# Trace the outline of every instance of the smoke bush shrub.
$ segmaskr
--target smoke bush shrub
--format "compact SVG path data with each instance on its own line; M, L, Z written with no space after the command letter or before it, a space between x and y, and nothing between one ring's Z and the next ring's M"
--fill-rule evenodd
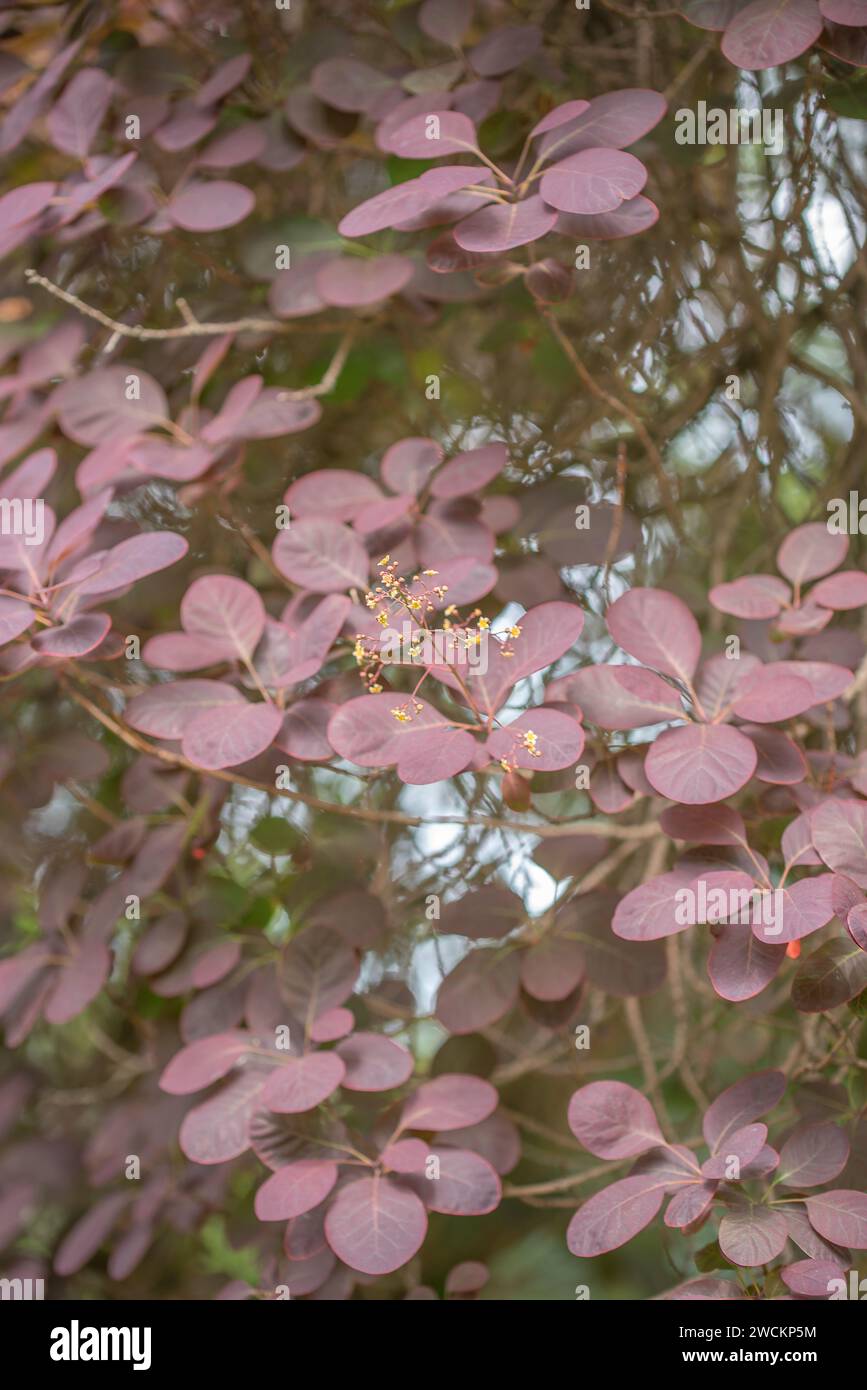
M826 1298L867 1248L865 1041L867 986L867 797L863 532L831 527L863 456L863 315L854 275L860 190L834 111L857 127L867 7L859 0L684 4L683 21L722 34L721 57L672 12L627 14L540 4L320 5L207 11L174 0L158 12L85 5L67 20L16 8L0 31L0 146L9 180L0 202L0 778L3 784L0 1148L2 1270L48 1278L52 1297L268 1299L571 1297L576 1273L607 1298L614 1251L663 1216L629 1257L635 1298ZM757 71L756 97L786 106L785 155L682 149L672 138L673 105L743 90ZM815 227L823 198L853 242L849 264L828 259Z

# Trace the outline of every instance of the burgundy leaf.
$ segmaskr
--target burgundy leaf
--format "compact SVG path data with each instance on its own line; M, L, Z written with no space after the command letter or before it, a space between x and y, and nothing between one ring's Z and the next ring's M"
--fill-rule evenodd
M413 264L407 257L391 254L365 260L355 257L338 257L330 260L318 270L314 278L316 289L325 304L342 308L364 307L378 303L403 289L413 275Z
M389 136L388 147L390 152L406 159L432 159L454 154L473 153L477 150L477 138L474 123L462 113L440 109L412 116Z
M867 604L867 575L860 571L843 571L822 580L810 591L810 601L833 610L844 611L860 607Z
M310 1029L310 1038L313 1043L324 1043L346 1037L355 1028L355 1019L350 1010L343 1008L334 1008L319 1016Z
M108 594L124 588L142 578L159 571L175 563L188 552L188 543L183 537L171 532L153 532L135 536L121 542L106 553L97 572L79 586L79 593L90 596Z
M112 960L108 947L98 940L91 940L80 943L61 966L54 985L44 1007L45 1021L52 1024L62 1024L78 1016L97 995L103 987L110 973Z
M328 726L338 707L324 699L311 699L297 701L286 715L275 742L277 748L302 761L321 761L330 757L334 751L327 737Z
M382 1176L378 1175L350 1183L339 1192L325 1218L325 1231L330 1248L350 1268L369 1275L381 1275L393 1272L413 1257L422 1245L427 1229L427 1219L424 1206L417 1195Z
M462 1074L444 1074L420 1085L414 1094L406 1103L401 1119L401 1129L448 1131L460 1129L483 1121L495 1110L499 1099L496 1089L488 1082L478 1077Z
M790 587L776 576L760 574L740 578L732 582L717 585L710 590L709 600L719 611L749 620L769 619L778 616L782 606L791 599Z
M72 441L85 445L96 445L110 442L114 443L163 423L168 415L168 406L162 387L147 373L124 366L115 366L97 370L62 384L54 393L52 401L61 429ZM137 392L131 399L128 393L134 384Z
M660 816L660 827L670 836L690 842L708 845L723 845L738 846L747 844L746 828L743 819L737 811L725 805L714 805L699 810L677 806L664 809Z
M845 1281L845 1267L828 1260L806 1259L784 1267L780 1271L780 1276L787 1287L800 1296L828 1298L832 1289L841 1278Z
M852 939L861 950L867 952L867 903L862 902L852 908L846 919L846 927Z
M610 606L606 615L606 622L614 640L632 656L663 673L689 681L694 673L701 652L701 634L695 619L681 599L663 590L636 588L625 593Z
M521 982L524 989L535 998L549 1001L565 999L583 979L585 972L584 956L579 944L551 934L524 953L521 971Z
M786 1222L783 1214L755 1203L751 1203L726 1213L721 1220L718 1239L721 1251L732 1263L744 1267L761 1266L776 1258L784 1248L788 1234Z
M636 142L661 120L666 111L666 100L660 93L646 89L624 89L607 93L590 101L589 108L547 134L540 144L540 151L550 160L556 153L562 158L577 151L590 148L605 148L622 149Z
M452 1033L462 1035L486 1028L504 1016L514 1005L517 999L521 966L519 958L513 953L504 955L488 950L473 951L455 967L442 983L437 996L436 1017Z
M722 1147L737 1130L752 1123L775 1107L785 1091L785 1076L781 1071L769 1070L745 1077L726 1089L714 1100L704 1116L702 1127L705 1139L713 1153L721 1152Z
M511 71L535 55L542 43L542 32L536 24L523 25L507 25L493 31L470 50L469 59L476 72L487 78L498 76Z
M382 479L394 493L416 495L424 488L432 472L437 468L443 457L443 447L435 440L423 437L412 437L400 440L389 448L383 457L380 468Z
M419 1176L413 1185L428 1209L448 1215L483 1215L496 1209L500 1202L502 1191L500 1180L495 1170L487 1160L478 1154L467 1150L444 1148L433 1153L439 1162L439 1175L435 1177Z
M614 211L624 202L638 195L646 182L647 170L639 160L624 151L607 149L584 149L549 167L543 175L540 186L540 194L549 205L567 213L593 215Z
M755 771L758 756L752 742L736 730L720 726L693 725L686 728L667 730L656 739L645 760L645 772L653 788L662 795L689 805L705 805L722 800L745 786Z
M589 1198L572 1218L567 1231L567 1242L570 1252L578 1257L591 1258L618 1248L647 1226L660 1210L664 1197L664 1186L657 1179L647 1176L631 1176L616 1182Z
M189 1112L182 1123L179 1140L182 1151L192 1162L208 1165L225 1162L243 1154L250 1145L249 1127L252 1117L261 1102L261 1092L264 1076L261 1071L251 1067L235 1076L215 1095Z
M729 1134L724 1143L711 1157L702 1164L702 1172L705 1177L713 1179L724 1179L740 1176L741 1169L746 1167L763 1149L768 1132L767 1126L759 1122L745 1126ZM728 1171L732 1164L732 1160L737 1161L734 1175Z
M625 730L684 717L684 707L677 690L651 671L624 665L597 665L583 668L567 678L569 696L579 704L587 720L604 729Z
M348 1091L377 1092L395 1088L407 1081L411 1075L414 1067L413 1057L407 1050L388 1038L378 1034L360 1032L339 1044L335 1052L345 1065L345 1074L341 1083Z
M166 214L173 224L187 231L202 232L221 230L235 225L247 217L255 205L255 197L251 190L238 183L224 180L192 181L172 197L166 207Z
M867 953L847 937L826 941L800 965L792 987L792 1000L798 1010L805 1012L825 1012L849 1001L867 987Z
M315 930L305 930L292 939L284 954L284 994L291 1013L300 1018L308 1018L312 1023L328 1011L343 1004L352 993L358 974L358 961L356 955L332 929L317 925Z
M582 99L578 99L563 103L553 108L548 114L535 124L530 133L531 138L556 128L581 115L589 109L590 103Z
M184 1095L200 1090L226 1075L235 1067L239 1059L251 1050L254 1044L249 1034L237 1031L206 1037L192 1043L175 1055L162 1072L159 1083L161 1089L173 1095Z
M245 703L242 694L232 686L220 681L194 680L178 681L155 685L131 700L127 706L125 714L127 722L135 729L156 738L174 740L180 739L191 721L204 711Z
M551 709L539 708L523 714L509 724L495 731L487 740L486 749L490 756L497 761L505 760L511 765L542 772L558 770L573 765L582 754L585 738L581 725L565 713Z
M490 884L467 894L457 900L443 906L439 924L439 933L463 935L473 940L500 939L505 936L525 919L525 910L521 899L507 890Z
M651 879L627 893L618 905L612 921L612 929L617 936L629 941L653 941L686 930L690 923L678 920L676 913L680 893L690 885L691 877L688 871L677 870Z
M684 1228L698 1221L711 1207L717 1192L717 1183L713 1181L701 1183L694 1183L685 1187L674 1196L669 1204L664 1216L664 1221L667 1226L675 1228Z
M619 207L609 213L586 215L560 213L557 223L556 231L574 240L614 240L639 234L654 226L659 219L659 208L649 199L641 195L622 203Z
M862 888L867 888L867 805L861 801L832 798L824 801L810 813L810 828L813 845L825 864L830 868L853 879Z
M392 695L361 696L341 707L329 723L327 738L338 754L362 766L385 766L396 764L400 779L418 785L438 781L456 774L468 766L476 752L476 743L468 732L452 728L448 720L425 702L417 699L409 702ZM406 716L403 720L398 719L395 711Z
M255 1212L258 1219L264 1221L289 1220L314 1209L327 1197L337 1182L339 1171L337 1164L329 1160L306 1160L302 1159L279 1169L271 1175L257 1191L255 1201Z
M273 547L273 557L278 570L294 583L318 593L329 593L367 585L369 559L360 541L348 528L332 520L305 518L279 533Z
M664 1142L654 1111L648 1100L632 1087L616 1081L592 1082L574 1093L569 1103L568 1122L571 1130L586 1149L598 1157L616 1159L636 1156Z
M805 1203L810 1222L819 1235L836 1244L855 1249L867 1249L867 1194L855 1190L839 1189L806 1198Z
M461 249L472 253L501 253L537 240L551 230L557 222L557 214L539 195L533 195L513 204L495 203L482 207L457 224L453 232L454 240Z
M198 767L215 770L236 766L257 756L272 744L280 729L283 721L282 711L270 703L248 704L232 704L214 707L196 715L185 727L182 738L183 756Z
M226 657L249 661L264 630L265 612L261 597L253 587L242 580L227 575L210 575L195 580L187 590L181 604L181 620L185 630L210 641L224 644Z
M311 1110L327 1099L342 1082L345 1072L345 1064L336 1052L319 1052L297 1058L289 1057L270 1073L263 1092L263 1102L271 1110L278 1113L297 1114Z
M472 18L472 5L463 0L424 0L418 15L419 28L430 37L450 47L458 46Z
M75 617L62 626L42 630L31 639L31 647L41 655L67 659L80 658L94 651L104 640L111 628L111 618L102 612Z
M775 978L786 956L786 946L758 939L749 925L733 924L720 927L713 943L708 961L708 973L715 991L722 998L735 1003L755 997Z
M832 1181L843 1171L849 1156L849 1141L844 1131L836 1125L825 1123L814 1123L798 1127L782 1147L776 1181L797 1189L819 1186Z
M770 723L785 720L805 711L815 702L813 687L805 680L785 670L780 672L779 664L765 667L751 673L739 687L732 709L739 718L759 723Z
M81 159L86 157L108 109L113 85L111 78L98 68L84 68L76 72L47 117L47 125L53 144L63 152Z
M831 533L825 524L816 522L797 527L781 544L777 553L777 563L781 573L794 584L800 585L823 576L835 569L845 558L849 545L848 536ZM793 4L804 7L811 12L815 11L818 27L810 42L818 36L821 25L815 0L784 0L783 5L771 4L769 0L756 0L740 17L741 21L753 9L761 9L766 20L779 15L781 22L785 23L787 16L786 6ZM753 66L745 63L740 66Z

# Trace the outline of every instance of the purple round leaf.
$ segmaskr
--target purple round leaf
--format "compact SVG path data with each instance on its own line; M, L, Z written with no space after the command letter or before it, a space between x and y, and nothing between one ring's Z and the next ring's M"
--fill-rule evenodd
M233 181L215 180L210 182L196 181L189 183L169 201L166 210L167 215L173 224L187 231L202 232L220 230L236 225L249 215L255 205L255 197L251 190Z
M185 728L182 740L183 756L198 767L210 770L219 770L244 763L259 755L274 742L283 722L282 712L274 705L267 703L251 704L219 706L198 714Z
M341 1058L334 1052L320 1052L298 1057L288 1057L270 1073L263 1092L263 1103L273 1112L284 1114L303 1113L313 1109L327 1099L342 1082L346 1068Z
M850 1149L849 1141L843 1129L831 1123L813 1123L799 1126L782 1147L780 1154L780 1165L776 1175L776 1181L786 1186L798 1189L820 1186L833 1181L845 1169Z
M784 1248L788 1235L788 1228L783 1214L755 1203L749 1203L724 1215L720 1223L719 1234L719 1244L723 1254L733 1263L742 1267L754 1267L763 1265L775 1259Z
M193 1042L174 1056L164 1069L160 1077L159 1085L162 1090L173 1095L185 1095L203 1089L232 1071L240 1058L250 1052L255 1044L249 1034L236 1031L206 1037Z
M697 622L683 601L667 591L648 588L635 588L624 594L611 605L606 615L606 621L612 637L630 655L661 672L687 681L691 680L697 666L701 650L701 635Z
M384 1176L377 1175L350 1183L339 1192L325 1217L325 1233L331 1249L350 1268L369 1275L389 1274L408 1262L420 1249L427 1231L427 1218L423 1203L414 1192L398 1186Z
M839 1189L806 1198L805 1203L810 1222L817 1233L825 1239L835 1244L856 1249L867 1249L867 1194L856 1190Z
M584 1258L591 1258L620 1247L645 1228L658 1212L664 1199L665 1189L656 1179L641 1175L626 1178L612 1184L588 1199L572 1218L567 1231L567 1243L571 1254Z
M777 553L777 564L782 574L795 585L802 585L811 580L822 577L838 567L846 556L849 546L848 536L830 532L826 524L817 522L799 526L782 542ZM815 0L804 0L808 4L815 5ZM758 0L758 4L765 5L767 0Z
M52 404L57 413L60 427L73 442L85 445L97 445L110 442L114 443L163 423L168 415L168 405L162 387L149 375L137 369L115 366L94 371L65 383L54 392ZM134 383L138 394L130 399L126 393Z
M435 1177L419 1176L413 1185L429 1210L448 1215L485 1215L499 1206L502 1194L500 1179L492 1165L481 1155L467 1150L444 1148L432 1155L439 1159L439 1175Z
M431 485L431 494L441 500L468 495L478 491L499 476L508 461L508 447L503 443L492 443L473 450L456 455L438 472Z
M561 158L584 149L595 148L623 149L635 143L661 120L667 109L665 98L659 92L638 88L609 92L590 101L589 108L547 134L540 144L539 150L549 161L557 154Z
M621 239L642 233L655 225L659 218L659 209L650 199L640 195L623 203L612 212L593 215L567 214L561 213L558 218L556 230L574 241L607 240Z
M496 1089L488 1082L475 1076L463 1074L444 1074L430 1081L422 1083L406 1104L401 1119L401 1129L413 1129L427 1131L449 1131L463 1128L484 1121L496 1109L499 1099Z
M756 0L736 14L726 29L722 42L722 53L735 66L751 71L761 70L787 63L804 53L820 36L822 29L822 17L816 0Z
M413 263L406 257L398 255L385 255L366 260L352 256L334 258L321 267L314 277L316 289L325 304L343 308L366 307L378 303L403 289L413 275Z
M587 149L570 156L549 168L541 179L540 194L547 203L561 211L575 214L594 215L611 212L640 193L646 181L647 171L642 163L633 156L623 151L606 149Z
M777 617L783 605L790 600L791 595L788 585L775 575L755 575L740 578L732 582L720 584L711 589L709 595L710 601L719 611L748 620L759 620Z
M660 735L653 744L645 761L645 772L650 783L661 796L690 805L705 805L722 800L740 790L751 778L756 768L757 754L752 742L736 730L720 726L692 725L686 728L669 730Z
M261 1221L290 1220L316 1208L325 1200L337 1182L339 1170L335 1162L317 1159L302 1159L279 1169L271 1175L257 1191L254 1205L256 1217Z
M570 1129L582 1145L595 1156L613 1160L640 1155L664 1142L655 1113L649 1101L631 1086L615 1081L601 1081L588 1084L574 1093L570 1101L567 1116Z
M387 450L380 465L380 472L383 481L395 494L416 496L425 486L431 474L439 465L443 457L443 448L437 441L424 437L409 437L398 441Z
M439 109L413 115L390 135L388 142L389 152L407 159L431 159L457 154L474 153L477 149L477 137L474 123L463 113Z
M369 556L356 535L345 526L330 520L305 517L279 533L273 545L273 557L278 570L295 584L317 593L327 593L366 587L369 570Z
M534 195L512 204L493 203L481 208L460 222L454 229L454 240L460 248L472 253L501 253L537 240L551 230L557 222L557 215L540 196Z
M381 1035L361 1032L356 1034L338 1045L336 1052L346 1067L342 1085L350 1091L375 1092L392 1089L404 1084L412 1074L414 1063L412 1055L405 1049L390 1039Z
M94 613L76 617L64 625L42 630L32 638L31 643L33 650L44 656L66 659L82 658L99 647L111 629L111 619L108 614Z
M810 591L810 602L837 611L846 611L867 605L867 574L860 571L843 571L822 580Z

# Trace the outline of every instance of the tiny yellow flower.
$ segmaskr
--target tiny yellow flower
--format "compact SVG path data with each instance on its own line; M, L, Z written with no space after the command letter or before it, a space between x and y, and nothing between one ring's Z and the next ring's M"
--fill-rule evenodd
M484 617L479 619L478 626L480 630L485 631L490 628L490 620Z

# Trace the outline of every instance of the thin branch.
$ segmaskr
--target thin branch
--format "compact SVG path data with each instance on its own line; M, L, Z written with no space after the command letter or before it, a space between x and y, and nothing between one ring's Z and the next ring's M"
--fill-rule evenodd
M551 311L545 310L543 315L559 345L581 381L594 397L628 420L644 447L651 462L658 481L662 501L676 534L682 536L682 526L662 456L640 416L624 401L599 385L581 360L573 344Z
M61 682L70 697L122 741L137 751L174 767L181 767L192 773L261 791L272 797L281 797L304 804L314 809L378 824L386 822L412 827L428 826L432 823L506 830L537 835L543 838L572 834L584 834L629 840L642 840L659 834L657 822L620 826L591 821L533 824L504 820L494 817L462 817L429 813L424 816L414 816L393 810L365 808L334 803L308 794L261 783L230 770L213 770L200 768L180 755L150 742L105 711L61 676Z
M159 329L126 324L114 319L88 304L75 295L63 289L32 269L27 269L23 274L29 285L37 285L55 297L74 308L83 315L96 321L117 335L145 341L179 339L201 336L217 336L245 331L279 333L292 331L292 324L272 319L244 318L230 322L214 323L200 323L183 300L178 302L186 322L182 325L174 328Z

